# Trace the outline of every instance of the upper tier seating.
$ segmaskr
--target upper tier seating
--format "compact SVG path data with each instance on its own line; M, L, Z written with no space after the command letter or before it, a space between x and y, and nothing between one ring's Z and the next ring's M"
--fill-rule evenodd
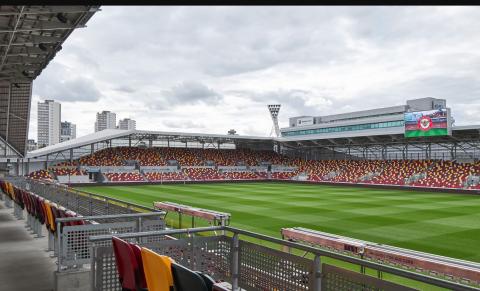
M81 165L94 166L120 166L124 165L123 161L120 154L119 154L121 150L117 148L108 148L96 152L91 155L85 156L80 158L79 161Z

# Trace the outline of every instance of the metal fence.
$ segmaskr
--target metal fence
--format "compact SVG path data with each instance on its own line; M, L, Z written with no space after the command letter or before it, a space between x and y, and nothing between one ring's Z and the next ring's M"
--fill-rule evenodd
M114 234L147 231L157 231L165 229L164 212L153 212L149 213L144 213L82 217L56 218L57 230L57 236L55 240L58 251L58 270L61 271L68 268L81 266L90 262L90 243L87 239L91 236L98 235ZM90 224L65 226L61 229L61 223L79 222L77 221L90 222ZM108 241L106 245L111 244Z
M103 215L122 214L144 212L151 212L156 211L151 207L147 207L104 196L73 189L63 185L51 182L41 181L19 176L12 176L4 178L16 186L29 191L58 204L79 214L84 216Z
M178 263L191 269L209 274L216 280L224 280L230 282L233 290L279 290L299 291L310 290L333 290L337 291L348 290L417 290L418 286L442 287L451 290L478 290L476 288L414 272L353 257L230 227L219 227L198 228L123 234L117 236L171 257ZM89 237L92 243L91 270L92 290L121 290L118 280L118 276L112 247L102 245L107 241L111 241L112 235ZM324 262L325 258L336 260L369 269L382 272L384 279L341 268ZM158 238L166 235L177 236L177 240L160 240L149 243L141 240L147 238ZM280 247L288 247L294 251L290 253L278 250L273 245ZM216 235L215 233L226 231L226 235Z

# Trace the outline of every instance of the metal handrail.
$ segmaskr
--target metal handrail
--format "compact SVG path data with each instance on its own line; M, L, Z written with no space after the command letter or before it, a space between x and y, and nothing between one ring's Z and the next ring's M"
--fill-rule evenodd
M133 218L142 217L159 216L167 214L165 213L167 212L159 211L154 211L156 212L140 213L121 214L113 215L106 215L86 216L70 217L60 218L56 218L56 222L58 223L65 222L69 222L83 220L107 219L118 218Z
M143 232L112 235L91 236L89 239L92 243L92 249L96 242L110 240L114 236L121 238L139 238L151 236L182 234L191 234L210 231L219 231L223 230L232 232L237 239L239 234L269 242L293 248L311 253L317 256L323 256L362 266L387 273L425 283L453 290L466 291L480 290L477 288L446 280L398 268L369 261L339 253L313 247L294 242L289 241L232 227L226 226L219 226L215 227L205 227L159 231Z
M99 199L97 200L106 200L116 202L127 206L127 209L130 205L130 208L136 208L151 212L156 210L152 207L145 206L138 204L130 202L126 202L126 201L106 196L93 193L87 191L69 188L65 189L70 192L78 195L79 194L85 194L94 197Z

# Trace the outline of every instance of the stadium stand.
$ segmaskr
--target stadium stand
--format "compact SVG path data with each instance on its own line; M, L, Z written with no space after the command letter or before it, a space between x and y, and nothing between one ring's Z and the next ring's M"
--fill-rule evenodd
M430 160L392 160L383 167L381 174L374 177L366 183L377 184L404 185L406 184L406 179L416 174L420 174L426 172L433 162Z
M238 172L232 171L230 172L224 172L223 175L226 180L255 180L263 178L261 177L255 173L250 171L246 171Z
M181 172L148 172L144 174L144 175L146 179L152 182L161 181L181 181L186 179L185 175Z
M476 190L480 188L478 184L471 185L467 183L468 176L480 176L480 162L461 163L457 161L443 160L309 160L288 157L272 151L255 151L247 149L208 149L186 148L155 148L118 147L104 149L83 157L76 161L59 163L45 170L40 170L30 173L29 177L36 179L54 180L57 176L64 176L89 175L84 167L110 167L104 174L109 182L134 182L185 181L252 180L291 180L302 174L308 182L355 183L425 187L468 189ZM276 168L269 174L265 171L269 165ZM157 168L169 167L168 171ZM264 170L259 170L254 167L259 167Z
M206 181L215 180L224 180L225 176L218 172L218 170L211 168L186 168L183 170L184 174L184 175L188 176L190 180L197 181L203 181L208 180Z
M426 177L417 181L413 183L414 186L425 187L455 188L462 188L467 178L473 169L475 164L467 163L458 163L454 161L445 161L441 160L436 162L426 173Z
M33 172L28 175L30 178L42 180L52 180L55 178L48 172L50 171L44 170L40 170Z
M110 148L102 150L96 152L91 155L85 156L80 158L79 162L81 165L94 166L120 166L124 164L121 159L121 155L119 155L119 148Z
M145 180L139 172L122 172L120 173L105 173L105 175L109 181L114 182L140 182L145 181Z

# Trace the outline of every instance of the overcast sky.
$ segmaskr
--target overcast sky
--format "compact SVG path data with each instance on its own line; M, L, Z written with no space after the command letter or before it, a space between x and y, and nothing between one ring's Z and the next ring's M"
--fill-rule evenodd
M87 24L87 28L77 29L65 42L62 49L34 83L31 113L30 138L37 139L37 101L47 99L54 99L62 103L62 119L77 124L77 137L94 132L95 113L106 109L117 113L117 119L129 117L137 120L137 129L198 132L226 134L232 127L240 134L269 135L272 125L266 105L270 103L282 103L279 118L281 127L288 126L288 117L299 115L323 115L404 104L407 99L426 97L446 98L457 125L480 124L480 7L133 7L103 6Z

